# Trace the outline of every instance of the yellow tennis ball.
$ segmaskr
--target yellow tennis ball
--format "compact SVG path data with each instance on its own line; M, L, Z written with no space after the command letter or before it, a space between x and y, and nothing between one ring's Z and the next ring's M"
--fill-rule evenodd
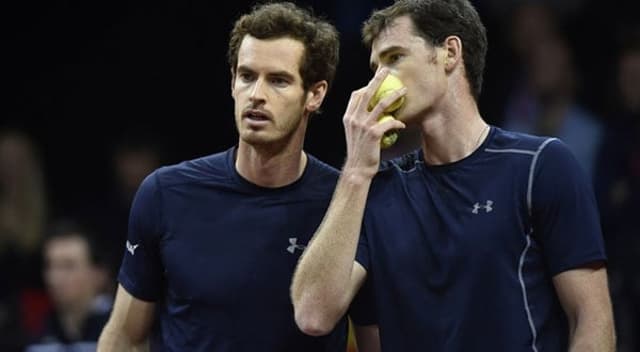
M385 133L381 140L380 145L382 149L385 149L390 147L394 144L395 144L398 138L398 136L397 132L393 131L387 131L389 132ZM390 115L383 115L379 120L378 118L378 123L381 123L390 119L393 121L394 117Z
M376 92L370 101L368 107L370 111L377 105L379 101L383 99L388 95L401 88L404 87L403 83L395 76L391 74L388 74L378 88ZM405 98L403 95L384 110L385 113L390 113L400 108L404 102Z

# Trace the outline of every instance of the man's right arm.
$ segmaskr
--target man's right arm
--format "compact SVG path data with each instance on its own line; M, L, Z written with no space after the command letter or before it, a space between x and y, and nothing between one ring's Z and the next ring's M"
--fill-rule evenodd
M107 323L103 329L98 342L97 352L148 351L147 338L151 329L154 317L155 303L151 302L147 302L136 298L129 293L119 284L113 310Z
M378 118L386 108L405 93L406 89L401 89L383 99L369 112L368 105L374 93L388 73L388 69L380 69L366 87L353 92L343 119L347 145L347 157L330 204L324 218L298 263L291 287L291 296L294 307L295 320L301 330L310 335L323 335L329 333L338 321L346 312L352 300L366 277L366 269L354 260L358 245L366 202L371 184L380 164L380 141L384 134L393 129L401 129L406 126L396 119L389 119L379 123Z
M330 205L320 226L300 259L292 282L291 293L296 322L301 330L307 334L315 336L324 335L330 332L338 321L345 313L358 290L366 277L366 270L354 260L356 253L365 204L371 179L363 178L344 171L339 180Z

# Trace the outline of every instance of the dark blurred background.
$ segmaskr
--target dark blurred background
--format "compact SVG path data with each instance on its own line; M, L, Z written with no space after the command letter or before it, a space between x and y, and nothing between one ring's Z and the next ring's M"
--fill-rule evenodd
M122 254L129 203L141 179L156 167L221 151L236 143L229 69L226 61L227 35L237 15L249 9L253 1L218 2L201 0L143 1L104 1L52 0L9 2L1 5L8 36L3 42L5 101L0 127L0 263L4 281L0 286L0 351L19 350L46 329L44 318L53 306L44 276L43 241L51 232L52 223L65 219L82 223L106 254L100 264L113 276ZM476 6L488 29L489 47L483 92L479 103L484 119L496 126L562 138L568 143L593 181L601 211L610 263L611 288L615 302L620 352L639 350L640 275L636 259L640 253L640 232L633 221L640 213L640 14L636 0L616 1L574 0L556 1L476 0ZM337 0L296 1L331 19L341 32L341 59L335 83L325 102L322 115L313 118L308 133L305 150L339 168L346 153L341 119L351 91L365 85L372 75L368 67L368 52L360 42L360 25L373 9L388 5L393 1Z

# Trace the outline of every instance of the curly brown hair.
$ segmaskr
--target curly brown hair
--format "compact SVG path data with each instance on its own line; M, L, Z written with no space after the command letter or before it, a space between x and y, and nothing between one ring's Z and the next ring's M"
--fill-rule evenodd
M240 46L245 35L250 35L259 39L266 39L288 37L302 42L305 48L305 53L300 64L300 73L303 83L303 87L306 91L313 84L322 80L326 81L331 88L339 58L339 34L335 27L327 20L314 14L312 8L302 8L290 2L274 2L254 5L250 13L242 15L235 23L230 35L229 46L227 55L229 64L233 72L237 69L238 53Z

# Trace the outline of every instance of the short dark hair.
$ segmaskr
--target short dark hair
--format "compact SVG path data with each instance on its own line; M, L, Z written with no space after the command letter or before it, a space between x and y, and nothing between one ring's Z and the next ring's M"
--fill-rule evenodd
M300 72L303 82L303 87L306 91L312 84L326 79L329 87L331 87L335 74L339 58L339 34L335 27L322 17L314 15L313 10L302 8L290 2L274 2L254 5L250 13L242 15L235 23L230 35L229 46L227 56L231 69L235 72L238 60L238 52L243 39L247 34L259 39L267 39L288 37L302 42L305 48L304 55L300 64Z
M95 234L89 230L87 226L74 219L68 218L64 218L62 219L58 219L48 225L48 229L44 241L45 246L55 240L64 239L78 239L85 242L87 246L89 262L93 265L99 267L103 267L106 263L106 259L100 250L100 246L101 242Z
M486 30L476 10L468 0L397 0L395 3L383 9L374 11L364 24L362 30L363 41L370 48L373 41L394 19L405 15L410 17L419 36L432 45L441 46L449 35L456 35L461 39L463 48L463 59L467 78L469 82L472 94L477 101L481 93L486 54L488 44Z

